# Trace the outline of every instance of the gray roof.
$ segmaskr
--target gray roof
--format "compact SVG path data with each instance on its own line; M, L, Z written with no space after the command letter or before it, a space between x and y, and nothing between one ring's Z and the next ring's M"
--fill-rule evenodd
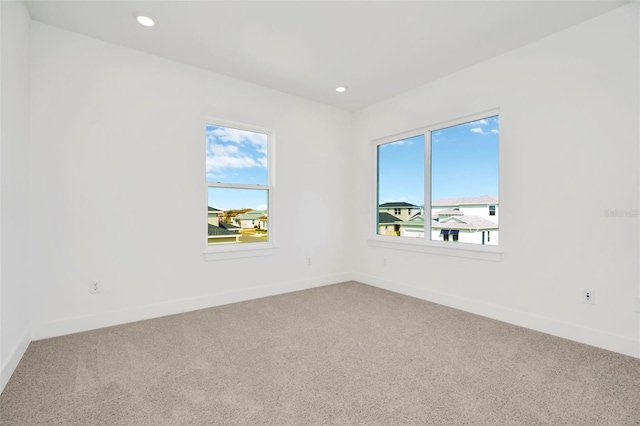
M399 222L401 222L401 220L395 216L385 212L379 212L378 215L378 223L381 224L389 224Z
M208 224L208 235L211 236L237 236L238 234L219 227L211 224Z
M382 204L378 207L383 208L408 208L406 207L413 208L418 208L419 206L404 202L389 202Z
M407 222L424 222L424 217L422 214L418 213L410 218Z
M436 200L432 203L432 207L437 206L453 206L479 204L499 204L498 197L487 195L476 197L471 197L449 198L444 198Z
M226 229L232 231L236 231L241 229L241 228L232 224L221 222L220 222L218 226L221 228Z
M432 221L432 228L443 229L467 229L471 230L482 229L498 229L498 224L476 215L465 215L463 216L452 216L453 219L450 219L443 222L438 222Z
M239 214L233 219L238 220L256 220L265 215L265 211L251 210L253 211L251 211L245 213Z
M208 211L211 212L222 212L222 210L219 210L219 209L208 206Z

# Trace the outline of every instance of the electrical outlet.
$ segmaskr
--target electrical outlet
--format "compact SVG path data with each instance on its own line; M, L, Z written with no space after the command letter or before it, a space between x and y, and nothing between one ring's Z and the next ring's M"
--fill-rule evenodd
M595 292L590 290L582 290L582 303L589 304L595 304Z
M383 265L385 268L388 264L387 258L383 258Z
M636 313L640 313L640 297L637 297L635 300L635 311Z
M89 285L89 293L92 294L100 293L101 291L101 283L98 281L91 281Z
M312 262L311 259L311 257L308 257L307 261L307 265L310 266Z

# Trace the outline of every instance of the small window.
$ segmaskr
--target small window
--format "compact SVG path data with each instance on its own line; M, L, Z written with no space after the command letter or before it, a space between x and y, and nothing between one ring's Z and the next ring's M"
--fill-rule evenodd
M489 215L491 216L495 216L496 214L496 206L494 205L490 205L489 208Z
M236 124L228 125L216 120L206 124L206 179L208 195L208 245L255 243L269 242L271 238L271 230L273 194L269 154L271 131Z

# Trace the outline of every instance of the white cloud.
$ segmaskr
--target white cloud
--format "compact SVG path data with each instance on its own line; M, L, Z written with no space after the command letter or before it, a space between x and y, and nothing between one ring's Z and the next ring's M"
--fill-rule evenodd
M212 143L207 143L207 155L224 156L236 156L240 155L238 147L234 145L224 145Z
M208 141L215 139L219 141L241 145L246 144L253 145L259 152L266 153L267 147L267 135L259 133L251 132L232 128L222 127L218 127L207 133Z
M478 133L483 135L498 134L499 134L499 130L497 129L492 129L485 131L479 127L474 127L476 128L471 128L470 131L474 133Z
M219 139L215 135L207 134L207 148L206 169L207 173L214 172L219 175L223 169L233 169L258 167L263 168L267 168L267 158L263 156L257 158L244 152L239 145L235 145L235 140L230 144L224 144L218 143ZM226 132L226 136L223 136L227 139L234 137L238 140L238 132L248 133L255 136L255 134L234 129L228 129L217 129ZM265 137L263 149L266 151L266 137ZM257 146L259 152L263 152L261 147ZM229 130L233 132L227 132Z
M257 160L247 156L216 155L212 156L207 156L206 161L206 173L212 173L221 177L227 175L221 172L226 169L233 169L259 167L262 168L266 167L266 158L261 158Z
M212 171L218 171L222 169L231 168L239 168L262 167L261 164L252 158L248 157L244 157L238 156L239 157L227 156L212 156L206 158L206 168L207 172Z
M480 119L482 120L471 121L473 122L463 123L466 125L470 126L487 125L489 124L486 119Z
M267 204L260 204L254 209L257 210L261 210L266 211L268 208Z

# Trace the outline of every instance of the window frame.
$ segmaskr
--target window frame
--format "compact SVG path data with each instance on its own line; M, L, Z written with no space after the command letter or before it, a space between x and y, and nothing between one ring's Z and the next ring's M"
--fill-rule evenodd
M446 242L431 240L431 133L447 128L474 121L494 116L500 116L500 127L503 128L503 119L498 108L493 108L484 111L424 126L408 131L398 133L371 140L372 190L370 204L371 208L368 244L373 247L411 251L432 254L453 256L483 260L502 261L504 236L500 235L500 245L494 246ZM424 151L425 155L424 168L424 237L403 237L378 234L378 215L379 211L378 188L379 173L378 168L378 146L418 136L423 135L425 144ZM499 171L498 178L498 198L500 201L500 193L502 175ZM498 167L500 172L501 155L498 154ZM504 139L501 132L499 146L503 144Z
M255 242L244 244L237 244L233 243L225 244L209 245L206 232L205 237L207 242L203 252L205 260L217 260L274 255L277 249L276 240L276 201L275 168L275 131L269 128L212 117L206 117L202 125L205 130L207 125L212 125L267 135L267 185L208 182L206 178L206 145L205 149L205 158L203 162L205 166L204 174L206 208L202 211L208 211L208 194L209 188L247 189L252 190L267 190L268 240L264 242ZM202 220L205 229L207 229L207 217Z

